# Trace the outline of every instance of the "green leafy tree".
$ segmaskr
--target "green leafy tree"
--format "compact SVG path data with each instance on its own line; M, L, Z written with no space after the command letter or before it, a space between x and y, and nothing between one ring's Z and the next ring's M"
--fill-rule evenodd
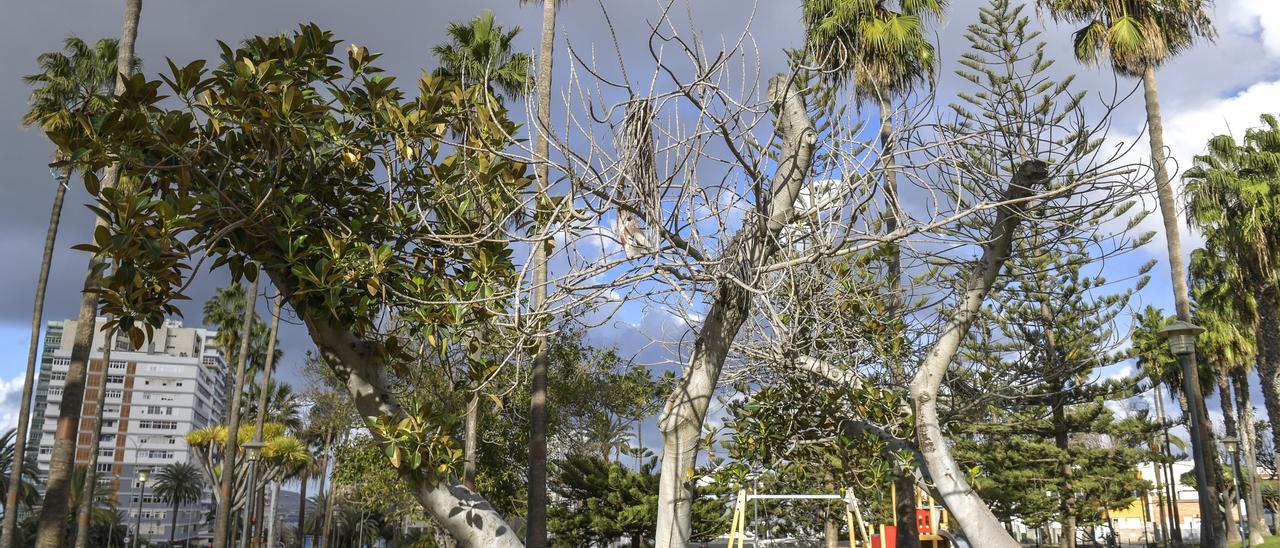
M198 469L191 464L179 462L165 465L156 473L154 490L155 494L168 500L172 505L171 523L169 545L175 545L177 516L182 505L198 502L202 494L205 484Z
M24 456L22 469L18 483L12 484L12 471L17 464L14 457L17 453L17 440L15 435L16 429L10 429L0 436L0 488L6 501L10 500L9 493L12 485L16 485L12 499L16 501L13 511L18 512L20 507L32 508L38 501L39 495L36 487L39 481L38 467L35 459L29 455ZM10 509L5 507L6 513Z
M472 237L487 233L488 219L506 219L503 207L529 183L524 166L501 155L516 127L483 87L464 88L443 78L422 77L417 97L409 98L373 64L379 55L357 45L347 49L345 63L333 55L339 41L311 24L291 34L249 38L237 49L224 46L221 63L210 72L203 61L171 67L165 82L133 77L107 117L109 130L86 139L68 134L61 144L91 164L119 158L134 183L129 188L100 191L96 199L111 221L110 234L149 233L148 246L129 236L96 241L88 247L149 274L143 291L109 275L103 279L104 294L116 303L121 325L151 319L181 295L188 263L198 248L236 279L266 274L307 328L326 363L343 381L371 432L401 459L388 459L427 510L463 542L484 545L518 545L518 538L484 500L454 488L454 438L444 430L449 413L414 400L387 381L392 372L406 373L419 364L416 349L445 347L475 325L470 303L506 303L515 272L506 242ZM463 142L440 146L451 136L464 136ZM159 103L161 86L173 100Z

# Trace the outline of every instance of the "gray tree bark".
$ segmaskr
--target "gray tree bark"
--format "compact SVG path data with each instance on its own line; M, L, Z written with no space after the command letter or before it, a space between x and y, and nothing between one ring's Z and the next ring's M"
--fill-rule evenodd
M942 500L974 546L997 548L1016 548L1020 546L1005 530L1001 523L968 483L964 472L955 461L942 430L937 408L938 393L947 369L957 353L997 276L1011 251L1015 229L1026 206L1023 200L999 208L992 234L984 248L982 256L969 273L964 292L909 387L916 418L917 443L923 460ZM1043 162L1032 160L1019 165L1006 194L1009 199L1027 198L1034 186L1043 183L1047 175L1047 166Z
M68 373L60 406L46 485L45 495L38 523L36 546L40 548L60 548L63 544L70 496L71 480L85 385L85 376L95 328L98 299L96 277L104 258L96 254L89 261L78 314L77 331L73 344ZM123 67L117 77L114 93L118 95L124 92L124 76L134 65L134 53L142 0L126 0L121 35L118 46L117 67ZM102 189L113 188L119 178L118 165L106 169L102 182ZM100 217L96 219L95 228L106 225Z
M104 338L103 366L101 376L101 381L97 387L97 404L93 421L93 429L90 436L89 459L86 468L85 478L77 516L77 528L75 540L75 548L87 548L93 505L93 499L97 481L97 470L98 456L105 404L105 394L113 347L115 330L109 329Z
M810 169L817 136L800 90L784 76L779 75L770 80L767 97L776 108L782 146L776 171L770 185L765 218L750 218L733 238L720 263L717 286L711 294L711 303L694 343L687 366L669 397L659 418L659 426L664 440L657 514L656 543L657 548L685 547L690 537L692 490L694 486L689 479L694 470L703 423L729 349L750 312L752 293L743 287L757 278L757 268L765 264L777 250L776 236L794 215L795 200Z
M1231 372L1238 415L1239 435L1241 447L1243 474L1245 482L1243 486L1248 516L1250 546L1261 545L1265 536L1270 534L1264 518L1264 511L1259 480L1257 473L1257 459L1256 446L1257 436L1252 405L1249 400L1248 375L1244 368L1238 368Z

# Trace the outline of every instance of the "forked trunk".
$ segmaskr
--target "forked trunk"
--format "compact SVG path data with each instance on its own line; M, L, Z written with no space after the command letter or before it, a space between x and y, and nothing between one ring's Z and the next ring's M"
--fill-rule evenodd
M1005 197L1020 201L999 208L996 220L981 256L968 275L965 290L943 327L911 384L911 401L915 411L917 442L923 460L939 494L972 545L987 548L1016 548L1020 546L1005 530L1001 523L968 483L963 469L956 463L942 429L937 407L937 398L944 376L1011 251L1015 230L1026 205L1021 199L1030 196L1032 188L1043 183L1047 176L1047 165L1034 159L1018 166Z
M727 354L739 330L749 315L752 295L743 285L752 283L759 276L758 268L767 264L777 250L776 236L794 215L796 198L811 166L817 136L800 90L782 74L770 80L767 97L775 109L782 142L777 168L768 187L772 195L755 197L767 204L767 217L750 219L734 236L724 254L716 288L711 293L711 304L693 345L688 364L667 400L659 419L659 427L663 436L663 450L656 524L656 546L660 548L685 547L691 535L691 508L694 470L701 430Z
M24 473L25 457L32 395L37 366L38 349L43 318L43 309L50 268L66 191L72 171L64 167L56 189L47 230L35 293L30 331L27 361L19 409L17 429L14 440L14 449L9 481L9 486L21 486ZM0 530L0 547L10 548L16 527L17 511L20 489L15 487L6 492L4 508L16 510L5 512Z
M1165 164L1166 156L1155 71L1154 66L1147 66L1142 74L1151 153L1151 162L1155 172L1155 182L1166 241L1170 272L1178 320L1192 321L1185 263L1180 238L1180 231L1174 194ZM1213 516L1201 521L1201 537L1207 548L1226 548L1226 541L1218 509L1218 494L1215 482L1206 479L1220 477L1209 447L1205 445L1209 440L1207 419L1199 413L1198 407L1191 412L1191 429L1203 432L1198 436L1192 433L1191 444L1200 494L1200 510L1202 516ZM1183 358L1184 396L1191 400L1201 401L1203 397L1194 365L1195 357L1193 353L1189 358Z
M67 519L75 452L82 409L86 369L95 329L98 298L96 276L103 259L95 254L89 261L78 314L77 331L74 340L57 423L45 489L45 494L39 518L36 543L36 548L58 548L62 546ZM117 66L127 73L134 64L134 53L142 0L126 0L121 35L118 45ZM101 187L107 189L114 187L119 177L118 166L113 165L105 171ZM118 95L124 92L124 82L122 76L117 76L114 93ZM106 226L102 217L96 217L95 229ZM15 460L22 458L15 454Z

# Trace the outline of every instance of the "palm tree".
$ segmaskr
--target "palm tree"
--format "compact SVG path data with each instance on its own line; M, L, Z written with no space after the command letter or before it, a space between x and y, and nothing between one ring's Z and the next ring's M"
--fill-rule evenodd
M63 542L62 535L69 509L68 505L74 495L71 491L75 451L78 438L88 360L91 351L98 307L98 294L95 281L104 259L96 254L91 257L86 270L86 279L77 317L77 331L73 343L63 397L60 405L54 445L51 455L44 499L37 530L37 548L59 548ZM121 35L118 46L116 67L126 67L130 72L137 62L134 53L142 0L126 0ZM119 179L118 166L111 166L105 172L101 182L102 188L113 188ZM124 75L118 69L114 92L118 95L124 91ZM9 540L13 538L11 520L5 519L2 536ZM97 218L95 230L105 226L105 220Z
M1242 291L1238 270L1210 240L1210 247L1192 251L1190 267L1192 285L1191 290L1196 307L1196 323L1206 329L1197 340L1197 353L1205 358L1203 364L1214 376L1219 392L1225 435L1242 441L1241 446L1253 445L1243 440L1244 429L1237 419L1229 382L1236 369L1243 368L1255 357L1253 333L1256 329L1256 308L1247 291ZM1228 543L1239 542L1239 531L1233 524L1234 513L1229 504L1225 516ZM1243 486L1246 502L1251 501L1252 485L1247 480ZM1220 480L1219 488L1228 493L1233 482ZM1254 544L1262 542L1261 529L1250 531L1255 538ZM1261 511L1261 507L1248 509L1252 513ZM1231 495L1227 500L1234 502L1239 498ZM1244 409L1239 409L1240 417L1245 416Z
M527 92L529 81L529 68L532 61L528 53L512 52L512 42L522 29L517 26L508 31L495 22L493 12L486 10L466 24L449 23L446 32L450 42L432 48L432 52L440 60L441 66L432 72L433 76L450 78L468 85L484 83L491 91L495 89L507 98L521 98Z
M300 395L294 391L293 387L286 383L278 383L272 380L265 390L267 401L267 411L264 421L282 424L290 431L299 431L303 429L302 412L303 403ZM242 417L247 421L256 421L258 417L258 402L262 396L264 389L258 384L249 385Z
M94 489L90 507L90 526L112 522L112 516L116 511L116 504L115 495L107 489ZM77 464L74 469L71 480L71 484L73 488L70 500L71 508L80 508L83 501L84 494L88 491L83 488L89 475L87 465ZM62 529L63 534L73 532L76 527L76 515L68 515Z
M1152 162L1158 200L1163 222L1178 320L1191 321L1192 312L1187 286L1187 272L1183 257L1174 193L1168 175L1155 69L1165 61L1193 45L1198 38L1213 39L1215 34L1208 12L1212 0L1037 0L1037 6L1047 10L1056 21L1084 25L1073 34L1075 55L1082 62L1096 65L1108 59L1114 72L1122 76L1141 78L1143 82ZM1192 444L1198 476L1217 477L1217 471L1207 459L1211 440L1206 419L1192 404ZM1199 481L1201 515L1217 517L1202 521L1203 538L1209 539L1213 546L1222 546L1226 542L1216 529L1222 520L1213 501L1217 500L1213 482ZM1186 398L1193 403L1202 401L1194 366L1193 354L1184 376Z
M11 512L16 514L19 506L33 507L39 498L36 485L39 481L37 464L34 458L26 455L22 460L21 473L16 484L11 474L15 465L14 458L18 453L17 446L16 429L10 429L0 436L0 489L3 493L3 498L6 502L4 509L6 514ZM11 484L18 487L12 491L13 497L9 497Z
M547 373L549 364L548 341L544 334L535 338L534 357L530 373L530 423L528 483L528 507L526 515L526 545L530 548L544 548L547 544L547 480L546 457L547 417ZM549 184L549 162L550 102L555 31L558 0L541 0L543 14L535 89L538 101L534 127L535 178L537 182L537 204L546 204ZM541 312L547 300L548 266L549 245L534 245L532 282L533 290L532 308L536 315ZM536 0L519 0L523 3L531 3Z
M177 516L182 505L198 502L203 492L204 483L198 469L189 463L181 462L166 465L157 472L154 490L156 495L167 499L173 504L169 545L175 545Z
M29 98L30 107L21 120L24 126L37 126L44 130L64 130L75 124L76 117L89 116L102 108L115 80L115 70L118 53L118 41L110 38L101 39L91 46L79 38L72 36L64 40L64 51L43 53L36 59L41 72L24 76L24 82L35 87ZM69 163L64 163L60 152L55 152L53 165L61 164L45 240L34 300L26 370L19 410L16 453L24 454L30 411L30 403L36 371L37 350L48 278L66 190L72 171ZM25 474L26 462L22 460L10 469L9 481L16 481ZM16 525L16 516L5 516L2 535L6 540ZM14 506L17 502L6 495L6 507ZM8 546L1 539L0 546Z
M894 166L895 146L893 102L927 81L932 83L936 62L934 47L928 36L928 24L943 16L945 0L925 0L899 3L896 11L883 2L864 0L803 0L802 13L806 29L805 53L825 80L834 87L852 83L857 104L872 102L878 104L880 119L879 137L881 146L879 161L883 166L885 202L884 228L887 233L896 232L903 214L899 202L899 191ZM919 546L914 496L901 496L895 512L897 545L909 548ZM901 253L897 244L892 244L885 280L895 309L901 309ZM890 360L892 382L904 387L908 381L903 355ZM900 493L915 493L914 475L905 469L895 474L895 488Z
M1280 206L1280 167L1274 162L1280 155L1280 126L1274 116L1263 115L1261 127L1248 129L1242 143L1227 135L1210 139L1207 153L1196 157L1192 166L1184 175L1189 223L1206 235L1206 257L1221 258L1215 295L1216 300L1233 303L1235 309L1250 312L1238 326L1249 328L1247 335L1257 354L1257 367L1268 415L1273 423L1272 437L1280 436L1280 428L1274 424L1280 417L1280 342L1277 338L1280 322L1275 306L1280 303L1274 267L1276 245L1280 243ZM1238 407L1242 420L1253 413L1248 404L1248 368L1238 368L1231 374L1236 380ZM1257 457L1252 443L1241 444L1247 464ZM1266 530L1251 513L1251 532ZM1249 493L1254 506L1260 504L1260 494ZM1246 434L1252 427L1251 421L1240 430ZM1193 253L1193 278L1204 278L1196 275Z
M238 463L241 403L244 390L247 359L250 354L250 343L253 337L252 330L256 316L254 311L259 278L255 277L251 282L245 301L240 331L240 339L237 348L235 380L231 394L231 400L228 410L227 434L223 446L223 461L229 463ZM229 537L232 525L232 496L236 479L236 465L222 466L218 490L220 496L216 505L213 548L226 548L229 544Z
M219 289L202 306L202 320L206 326L217 330L213 344L221 350L228 364L238 363L238 355L241 344L241 324L244 318L246 301L246 294L244 286L237 282ZM269 343L268 326L255 311L250 336L248 374L252 377L256 372L257 364L264 363ZM273 358L278 359L281 354L277 349Z

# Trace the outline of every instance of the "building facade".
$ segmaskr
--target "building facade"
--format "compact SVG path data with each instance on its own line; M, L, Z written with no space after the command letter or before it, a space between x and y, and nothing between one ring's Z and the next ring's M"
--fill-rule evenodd
M227 368L222 353L213 345L214 331L185 327L180 322L169 320L137 349L123 335L115 338L109 364L103 362L106 341L99 318L92 345L75 458L77 464L89 463L90 443L98 406L104 405L97 474L116 498L118 509L126 513L129 530L134 530L140 512L142 537L154 541L168 541L173 507L154 494L154 475L166 464L195 461L184 437L192 430L220 423L225 413L228 387ZM42 480L47 476L56 427L77 321L48 321L28 441L28 454L34 453ZM179 509L175 537L181 540L207 537L210 530L204 519L211 506L208 485L202 501ZM144 487L138 480L139 470L150 469L153 479Z

